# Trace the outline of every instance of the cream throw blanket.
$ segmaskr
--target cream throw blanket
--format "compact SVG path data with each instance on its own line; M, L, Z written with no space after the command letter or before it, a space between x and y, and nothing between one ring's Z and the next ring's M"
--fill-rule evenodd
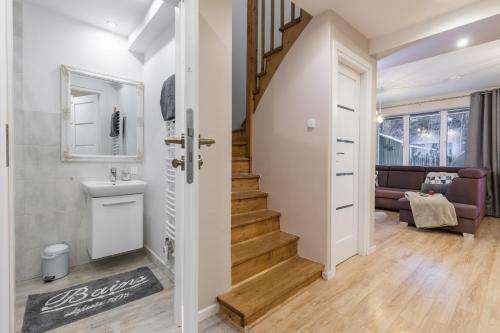
M454 206L443 195L438 193L433 195L431 195L415 192L406 192L405 197L409 200L416 226L419 228L434 228L446 226L454 226L458 225L458 222Z

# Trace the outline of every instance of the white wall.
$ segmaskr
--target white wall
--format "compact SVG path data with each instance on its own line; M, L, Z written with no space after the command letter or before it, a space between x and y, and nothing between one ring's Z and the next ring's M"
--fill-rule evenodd
M235 129L240 128L243 122L246 118L246 104L247 50L247 1L237 0L233 0L232 3L233 7L232 12L232 98L233 102L232 107L233 120L232 118L232 128Z
M370 61L375 74L375 61L368 56L368 41L342 19L331 11L312 19L283 61L260 102L254 116L254 172L261 175L261 189L269 193L269 207L282 213L281 224L282 230L300 236L299 247L299 255L323 264L327 263L328 251L329 197L329 130L332 108L332 83L333 63L332 41L339 41L357 54ZM306 121L310 118L316 118L317 127L311 131L307 130ZM374 166L374 151L372 157Z
M313 19L296 42L278 69L259 104L254 116L254 173L261 175L261 189L269 193L269 208L282 213L281 222L281 230L300 236L299 255L325 265L327 252L328 167L328 136L329 116L331 105L331 65L332 59L331 44L332 36L331 25L328 15L322 15ZM316 118L317 126L314 131L307 131L306 122L308 118Z
M158 257L164 260L163 249L165 234L165 224L166 218L165 207L166 171L165 167L166 147L163 140L166 135L166 127L161 113L160 102L161 89L165 80L171 75L175 73L175 46L174 25L157 38L145 53L144 75L145 91L145 124L144 177L149 186L145 198L145 222L144 228L145 245Z
M122 37L55 14L31 4L24 4L21 15L16 23L15 56L16 85L15 90L15 143L14 156L16 164L15 177L16 271L18 280L34 277L40 274L40 252L46 245L56 242L66 241L71 245L70 262L72 266L89 261L85 243L86 227L83 217L85 201L80 181L89 178L107 178L110 166L116 166L120 169L135 164L85 163L61 163L60 158L60 88L59 65L66 64L136 80L143 81L142 63L127 51L127 40Z

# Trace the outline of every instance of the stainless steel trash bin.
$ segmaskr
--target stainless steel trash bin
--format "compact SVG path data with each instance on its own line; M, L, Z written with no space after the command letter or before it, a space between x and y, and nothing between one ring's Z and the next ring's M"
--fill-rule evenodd
M59 279L67 275L69 271L69 245L65 243L56 244L49 246L43 251L42 256L42 277L44 281L51 281Z

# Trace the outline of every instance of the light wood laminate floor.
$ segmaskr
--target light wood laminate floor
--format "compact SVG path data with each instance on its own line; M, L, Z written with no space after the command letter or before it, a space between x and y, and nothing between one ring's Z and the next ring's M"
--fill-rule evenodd
M438 231L424 231L411 227L401 227L398 223L398 214L389 212L386 220L376 222L375 235L377 251L368 257L356 256L338 266L336 276L330 281L318 281L268 316L252 329L252 333L269 332L412 332L500 332L500 219L485 217L474 240L464 239L461 235Z
M16 332L20 332L27 298L29 294L43 293L58 290L97 279L132 270L136 268L145 266L149 267L164 287L163 291L124 305L49 331L55 333L161 333L180 332L173 320L173 297L174 293L173 284L167 277L145 254L139 252L99 261L73 268L67 277L50 283L45 283L38 279L34 279L18 283L16 287ZM209 333L218 333L233 332L234 330L216 316L200 323L200 332Z

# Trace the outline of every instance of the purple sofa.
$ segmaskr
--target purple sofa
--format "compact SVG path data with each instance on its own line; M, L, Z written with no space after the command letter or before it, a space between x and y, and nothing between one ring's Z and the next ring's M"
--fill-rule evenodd
M481 220L485 216L486 196L486 170L477 168L432 167L392 166L377 166L379 186L376 189L376 193L375 206L378 208L392 210L399 210L400 214L400 221L408 223L410 225L415 225L409 201L404 196L405 191L419 191L422 184L425 180L427 173L432 172L451 172L458 173L459 177L455 178L450 185L446 194L447 199L455 206L459 225L454 227L446 227L442 229L469 234L474 234L478 227Z

